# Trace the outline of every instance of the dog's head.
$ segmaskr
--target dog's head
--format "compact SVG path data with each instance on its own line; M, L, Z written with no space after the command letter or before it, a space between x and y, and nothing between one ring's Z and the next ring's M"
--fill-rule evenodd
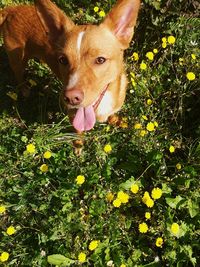
M39 16L46 31L49 35L50 40L55 46L57 57L59 63L60 73L64 87L63 94L63 98L68 109L77 109L73 125L79 130L87 130L93 127L95 120L95 110L112 82L116 80L123 71L123 52L129 45L132 38L140 4L140 0L118 0L116 4L100 25L83 25L77 26L55 5L49 0L35 0L36 9Z

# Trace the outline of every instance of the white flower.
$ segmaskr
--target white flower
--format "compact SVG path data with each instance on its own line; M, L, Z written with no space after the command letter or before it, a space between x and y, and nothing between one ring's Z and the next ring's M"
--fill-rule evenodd
M114 267L114 264L112 260L111 260L107 262L107 266L110 267Z

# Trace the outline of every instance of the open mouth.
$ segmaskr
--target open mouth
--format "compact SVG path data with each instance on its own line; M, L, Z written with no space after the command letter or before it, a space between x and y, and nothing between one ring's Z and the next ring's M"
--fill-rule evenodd
M105 86L105 87L101 94L99 96L97 100L92 104L86 107L79 107L77 111L73 120L73 124L74 128L80 132L87 131L91 130L94 126L96 121L96 117L95 112L99 105L108 88L109 84Z

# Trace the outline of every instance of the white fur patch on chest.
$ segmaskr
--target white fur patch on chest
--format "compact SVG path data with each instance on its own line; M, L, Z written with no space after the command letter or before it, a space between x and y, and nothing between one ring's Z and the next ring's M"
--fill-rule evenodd
M85 33L84 31L82 32L80 32L77 39L77 49L80 56L80 52L82 40Z
M113 96L111 92L107 91L103 97L97 109L97 115L100 116L104 116L108 115L108 116L113 113L113 106L114 102L113 100Z

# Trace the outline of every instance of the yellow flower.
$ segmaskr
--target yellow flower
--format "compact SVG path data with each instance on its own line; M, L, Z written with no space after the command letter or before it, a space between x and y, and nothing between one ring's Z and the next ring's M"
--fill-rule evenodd
M120 267L126 267L126 265L125 264L121 264Z
M99 10L99 7L95 6L94 8L94 12L96 12L96 14Z
M153 101L150 99L147 100L147 105L152 105Z
M110 192L108 192L106 196L106 198L108 202L112 202L114 198L114 195Z
M167 43L163 42L162 44L162 48L166 48L167 47Z
M147 52L146 55L147 58L152 61L154 59L154 55L153 52Z
M7 228L6 233L9 235L13 235L16 231L16 229L12 226L11 226Z
M6 211L6 207L3 205L1 205L0 208L0 214L2 214Z
M163 243L163 238L162 237L158 237L156 240L156 246L158 247L162 247Z
M52 154L50 151L46 151L43 156L44 156L45 159L47 159L51 158Z
M104 146L104 152L106 153L110 153L112 150L112 148L110 144L108 144Z
M167 41L166 37L163 37L162 40L163 43L167 43Z
M138 193L139 189L139 186L137 184L133 184L131 187L131 192L135 194Z
M30 154L34 154L36 150L35 147L36 146L32 144L28 144L26 147L26 151L30 153Z
M139 232L142 233L146 233L148 230L148 225L144 222L140 224L139 225Z
M147 207L152 208L154 205L154 201L150 198L148 198L145 204L146 204Z
M0 261L2 262L6 262L7 261L9 257L9 253L7 252L2 252L0 256Z
M187 72L186 76L189 81L195 80L196 77L194 73L192 72Z
M156 54L158 53L158 49L153 49L153 53Z
M147 116L146 115L142 115L142 117L144 120L148 120Z
M195 60L196 59L196 55L195 54L191 54L192 59Z
M85 177L82 175L78 175L76 179L76 182L78 185L82 185L85 181Z
M145 217L146 219L150 219L151 217L151 213L149 212L145 212Z
M155 128L156 127L158 127L158 122L154 121Z
M86 260L86 254L82 252L80 254L79 252L78 259L80 263L84 263Z
M134 88L135 87L136 87L137 84L136 83L134 79L132 78L131 77L131 82ZM134 91L133 90L133 92L134 92Z
M147 68L147 64L143 62L140 64L140 69L142 70L146 70Z
M89 246L89 250L93 251L94 250L96 249L99 243L99 241L98 240L94 240L90 242Z
M116 198L113 202L113 206L117 208L121 206L121 200L117 198L117 200Z
M128 194L123 192L124 191L119 191L117 195L117 199L118 199L122 202L120 203L124 203L124 204L128 202L129 200L129 195Z
M170 153L174 153L175 151L175 147L172 145L170 145L169 149Z
M174 44L176 40L174 36L169 36L167 40L169 44Z
M105 17L105 12L104 11L100 11L99 14L100 17Z
M162 190L161 189L157 187L158 188L154 188L151 193L151 195L154 200L159 199L162 195Z
M143 126L139 123L137 123L134 125L134 129L141 129L142 127Z
M150 132L155 130L155 126L153 122L149 122L146 127L147 130L150 131Z
M132 72L130 72L131 77L134 78L135 78L135 74Z
M147 134L147 131L145 130L141 130L140 132L140 136L143 137Z
M145 192L142 199L143 203L147 204L146 203L149 198L150 200L150 196L148 192L146 190Z
M171 231L173 235L178 235L178 234L180 230L180 228L178 224L177 223L173 223L171 226Z
M128 128L128 123L123 121L120 123L120 127L124 129L127 128Z
M177 163L176 166L177 170L180 170L182 167L180 163Z
M48 171L48 165L47 164L43 164L40 166L40 170L44 173Z
M132 55L132 58L136 61L140 60L139 59L139 57L138 53L134 52Z

